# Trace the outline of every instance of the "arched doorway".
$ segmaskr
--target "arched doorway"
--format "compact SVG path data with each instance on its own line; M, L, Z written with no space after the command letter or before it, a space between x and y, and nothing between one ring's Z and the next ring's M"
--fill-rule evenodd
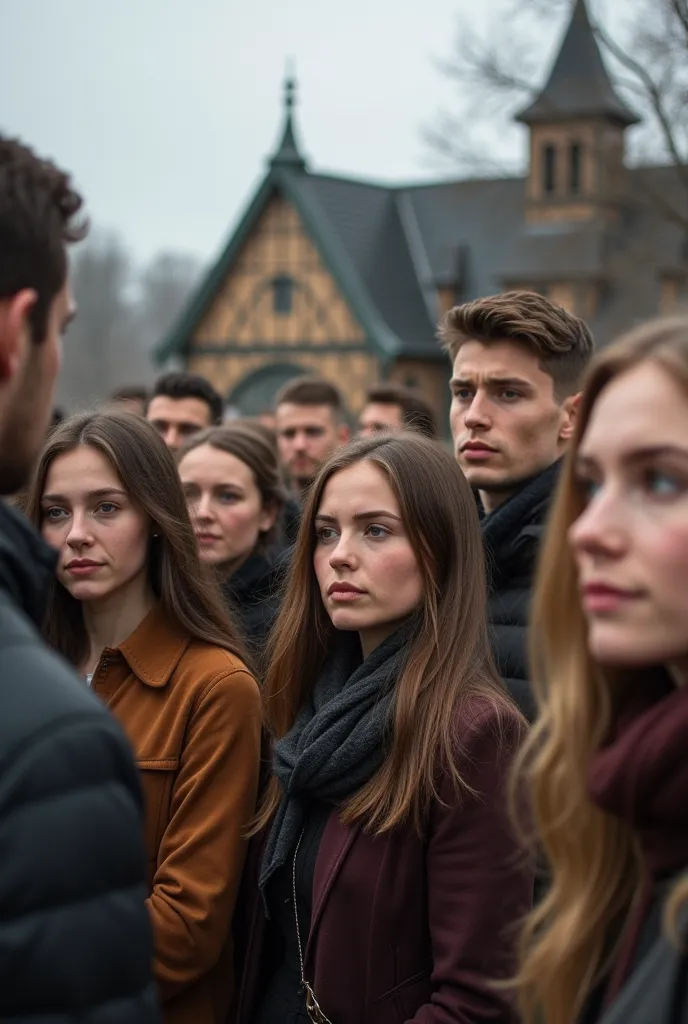
M272 407L275 394L285 383L307 372L303 368L292 364L273 364L261 368L247 375L231 392L228 399L229 406L235 409L241 416L255 416L259 415Z

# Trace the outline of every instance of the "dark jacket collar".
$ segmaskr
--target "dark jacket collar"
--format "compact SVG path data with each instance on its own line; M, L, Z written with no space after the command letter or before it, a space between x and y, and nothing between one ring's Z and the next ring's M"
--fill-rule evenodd
M32 621L39 627L42 623L50 584L53 579L58 556L56 552L45 543L35 529L21 513L0 500L0 588L4 589Z
M273 596L288 566L284 551L275 546L264 552L252 554L238 569L233 575L223 582L222 589L225 596L231 601L241 606L253 605Z
M504 547L510 547L518 536L525 530L535 536L542 531L561 467L560 459L542 472L523 483L519 490L488 515L483 514L481 521L482 532L484 541L494 555L499 555Z

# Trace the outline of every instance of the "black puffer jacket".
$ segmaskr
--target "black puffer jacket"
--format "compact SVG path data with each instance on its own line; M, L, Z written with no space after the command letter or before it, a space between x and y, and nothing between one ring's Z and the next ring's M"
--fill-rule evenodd
M530 600L537 554L560 466L559 461L542 473L524 484L519 491L482 520L482 531L488 576L488 617L491 630L493 651L498 669L510 694L526 717L532 721L535 711L529 679L527 656L527 635Z
M43 614L43 595L53 573L54 556L20 514L0 503L0 1020L22 1024L152 1024L160 1019L151 971L152 933L145 902L147 896L142 835L142 805L136 769L129 748L116 722L60 658L47 649L35 628Z

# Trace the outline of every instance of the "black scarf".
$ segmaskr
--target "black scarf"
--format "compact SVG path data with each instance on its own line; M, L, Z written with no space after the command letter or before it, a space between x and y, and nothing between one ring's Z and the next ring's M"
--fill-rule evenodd
M409 620L362 661L358 633L338 633L335 651L326 664L289 733L274 745L273 770L281 785L283 796L272 823L265 848L259 884L263 894L270 877L286 863L296 844L304 822L304 802L311 798L334 805L340 804L362 787L380 767L386 753L395 685L403 669L415 623Z

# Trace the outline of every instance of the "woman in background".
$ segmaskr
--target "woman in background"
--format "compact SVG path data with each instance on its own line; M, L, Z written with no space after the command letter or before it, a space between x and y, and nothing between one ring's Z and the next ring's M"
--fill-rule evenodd
M526 1024L612 1024L668 1024L688 1021L687 955L688 867L688 320L658 321L641 327L601 354L593 364L584 392L576 433L568 453L545 544L533 610L536 627L533 654L539 709L537 724L523 752L521 770L529 782L536 833L549 862L552 885L525 925L518 985Z
M135 750L145 797L150 894L148 902L155 933L155 970L166 1024L223 1024L231 995L232 975L231 923L246 850L243 835L254 812L258 780L261 716L258 687L242 662L243 645L229 621L216 586L200 562L175 463L163 440L145 420L123 412L79 415L55 428L44 448L28 499L28 513L59 555L57 578L50 599L44 634L51 645L73 663L122 724Z
M259 427L240 422L212 428L196 435L177 455L178 469L202 560L218 572L226 600L234 613L253 654L260 660L266 640L279 608L280 559L285 549L279 525L285 497L276 445L271 445Z
M260 813L264 844L249 927L240 944L246 955L237 1014L240 1024L294 1024L307 1020L345 1024L402 1024L407 1021L511 1024L515 1017L507 999L491 982L513 968L511 927L531 901L532 873L524 869L508 819L503 783L524 722L495 677L487 637L483 556L475 502L461 471L447 451L419 437L401 436L362 441L333 455L320 472L307 501L263 691L267 721L274 743L272 772Z

